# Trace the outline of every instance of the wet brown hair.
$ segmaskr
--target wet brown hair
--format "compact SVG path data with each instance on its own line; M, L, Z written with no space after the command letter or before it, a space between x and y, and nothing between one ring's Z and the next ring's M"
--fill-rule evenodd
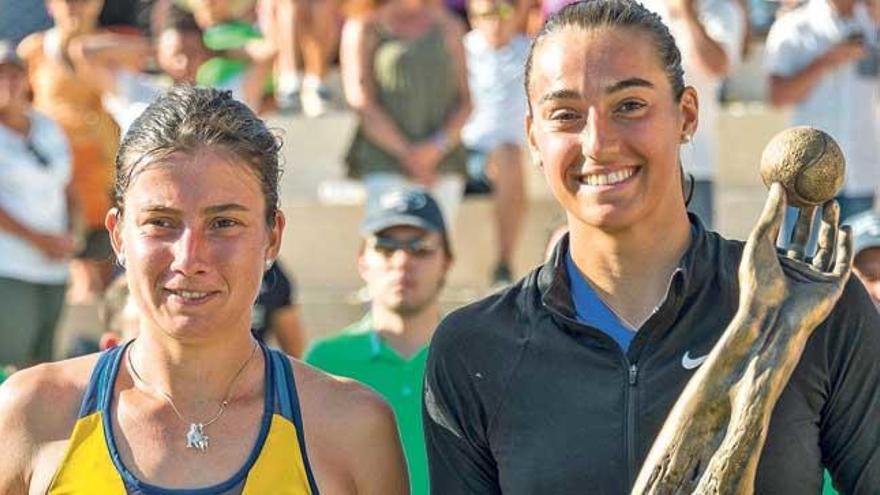
M676 101L680 100L685 88L681 54L670 31L658 15L652 12L634 0L583 0L566 6L549 18L538 33L530 47L525 68L525 88L528 99L531 78L532 60L537 49L546 38L566 28L573 27L588 30L605 27L616 27L640 30L650 33L656 51L672 88ZM528 108L531 115L531 103L529 99Z
M125 136L117 153L114 186L114 204L122 213L125 194L135 175L147 165L179 152L191 154L203 148L218 148L247 164L259 179L265 200L267 224L273 227L278 206L278 184L281 173L279 162L280 141L256 115L243 103L234 99L229 91L183 85L179 85L170 89L153 103L136 119Z

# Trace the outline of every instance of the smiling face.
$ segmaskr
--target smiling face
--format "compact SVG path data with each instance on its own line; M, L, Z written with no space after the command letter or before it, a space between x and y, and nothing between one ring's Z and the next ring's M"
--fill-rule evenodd
M392 312L404 315L417 314L436 302L451 262L444 250L441 234L410 226L397 226L383 230L374 237L367 240L358 261L360 275L366 283L374 304ZM399 247L412 243L414 253Z
M142 316L142 328L153 328L174 338L190 340L213 338L222 330L247 331L250 327L252 306L258 293L266 260L277 256L284 224L283 216L278 212L274 226L268 227L265 217L266 204L259 180L249 167L229 154L203 148L191 154L176 153L156 163L142 166L136 173L124 196L124 213L119 217L112 212L106 218L116 252L125 255L129 288Z
M697 98L692 88L687 88L678 102L650 34L640 29L613 27L580 28L566 27L541 39L533 54L529 91L532 114L526 119L530 148L534 160L539 160L552 192L571 219L610 232L631 228L637 225L664 225L672 219L686 219L678 155L683 136L693 134L697 121Z

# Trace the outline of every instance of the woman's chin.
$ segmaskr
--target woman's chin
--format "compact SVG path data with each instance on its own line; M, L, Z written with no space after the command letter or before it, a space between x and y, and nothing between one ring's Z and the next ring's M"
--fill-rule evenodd
M630 204L595 204L580 207L576 215L581 222L590 227L598 229L608 233L616 231L628 229L638 223L639 215L637 209Z

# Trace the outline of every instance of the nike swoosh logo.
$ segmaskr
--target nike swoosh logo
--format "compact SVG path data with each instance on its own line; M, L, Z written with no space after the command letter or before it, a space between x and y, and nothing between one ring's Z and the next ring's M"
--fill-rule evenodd
M708 354L695 358L691 358L688 350L682 358L681 364L684 369L688 370L692 370L698 367L708 358Z

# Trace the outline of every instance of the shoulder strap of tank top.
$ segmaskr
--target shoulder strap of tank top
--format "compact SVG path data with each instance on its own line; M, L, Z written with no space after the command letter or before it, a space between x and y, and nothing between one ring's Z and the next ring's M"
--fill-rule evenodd
M318 495L318 488L309 462L305 444L302 418L293 370L288 356L272 348L269 353L272 364L272 369L275 380L275 394L280 414L293 423L297 431L297 438L312 495Z
M115 373L113 373L114 365L126 346L122 345L102 352L99 357L90 377L88 386L83 397L78 417L82 418L91 414L100 409L108 393L112 394L112 384Z

